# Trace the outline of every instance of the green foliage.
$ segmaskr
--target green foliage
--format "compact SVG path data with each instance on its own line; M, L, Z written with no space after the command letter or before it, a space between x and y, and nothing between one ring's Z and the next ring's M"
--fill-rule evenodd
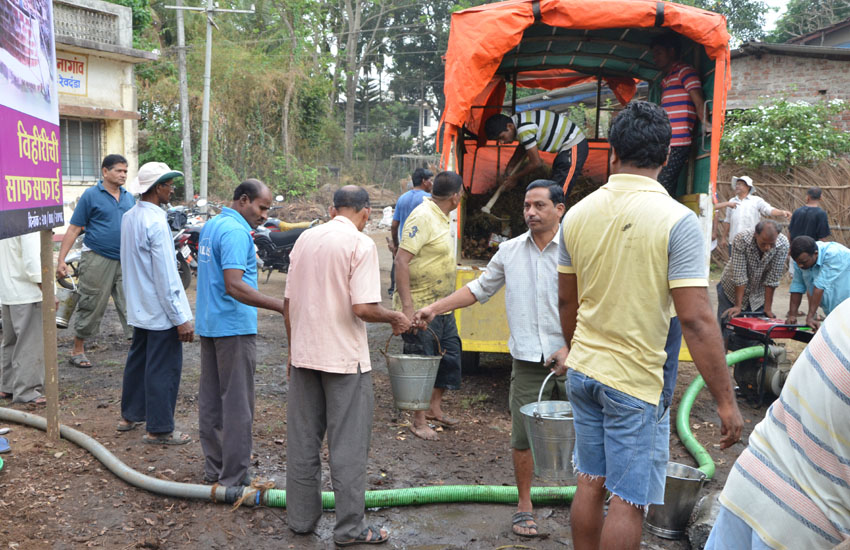
M767 37L767 41L774 42L784 42L822 28L826 27L850 17L850 0L789 0L785 13L777 21L775 30Z
M266 182L275 193L281 194L287 199L293 199L307 195L318 187L319 179L319 172L316 168L303 163L293 156L286 157L281 155L275 158L274 180Z
M808 165L850 152L850 133L842 132L830 123L830 118L848 110L848 104L838 99L813 105L802 101L792 102L782 99L770 105L729 113L721 146L721 154L724 160L754 168L765 165L778 169L785 169L799 165Z
M112 3L132 8L132 21L134 39L139 36L151 25L152 21L151 7L148 0L106 0Z
M728 30L733 39L741 42L751 40L759 40L763 35L763 29L765 22L765 15L769 9L766 3L760 0L677 0L678 3L689 5L724 15L727 19Z

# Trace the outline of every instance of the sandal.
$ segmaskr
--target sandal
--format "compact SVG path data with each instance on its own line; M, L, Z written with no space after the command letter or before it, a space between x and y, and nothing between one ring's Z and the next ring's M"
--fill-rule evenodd
M515 512L512 517L512 531L515 535L531 538L539 536L538 527L531 512ZM533 533L522 533L517 530L523 528L533 530Z
M80 354L71 356L68 361L71 366L79 368L91 368L92 364L84 352Z
M188 435L175 430L170 433L153 435L145 434L142 439L144 443L150 444L173 445L183 445L191 442L193 440Z
M121 432L125 432L133 430L138 427L144 424L144 421L125 421L127 422L119 421L116 427L117 431Z
M361 544L378 544L386 542L389 538L389 532L385 535L382 533L385 529L372 526L368 526L355 538L344 541L333 540L337 546L343 547Z
M437 417L433 415L426 414L426 419L431 420L442 425L446 427L453 427L458 425L461 421L458 419L454 418L444 415L441 417Z

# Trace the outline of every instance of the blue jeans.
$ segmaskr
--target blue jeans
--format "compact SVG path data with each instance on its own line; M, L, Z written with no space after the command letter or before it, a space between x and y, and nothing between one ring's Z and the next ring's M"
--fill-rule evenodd
M605 478L605 487L612 493L628 503L638 506L663 503L666 468L669 452L669 418L668 409L653 405L610 387L570 368L568 372L568 394L573 408L576 442L574 453L574 464L577 472L588 476Z
M722 505L705 546L703 550L770 550L770 546L766 545L749 525Z
M671 320L666 343L665 344L665 352L667 357L663 367L663 379L662 402L663 408L667 408L671 405L677 378L679 352L681 348L682 334L681 324L677 316L670 319Z

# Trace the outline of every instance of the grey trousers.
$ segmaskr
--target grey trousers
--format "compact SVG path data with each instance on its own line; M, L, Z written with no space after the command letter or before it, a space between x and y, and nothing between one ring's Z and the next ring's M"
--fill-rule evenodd
M2 305L2 319L3 337L0 349L0 391L13 395L13 401L19 403L28 402L42 396L44 379L43 333L41 302L16 305Z
M365 509L366 469L371 433L374 402L371 372L352 374L337 374L293 367L289 383L287 410L287 477L286 481L287 515L290 529L298 533L307 533L313 531L322 514L321 493L321 467L320 452L325 433L327 432L332 487L334 492L336 521L334 535L335 540L346 540L357 536L366 528Z
M256 362L256 335L241 335L215 338L201 337L201 371L199 387L199 437L205 459L203 476L208 480L217 480L223 486L238 486L248 474L252 449L252 429L254 413L254 378Z
M76 337L85 340L95 337L99 332L102 318L111 295L126 338L130 339L133 335L133 329L126 322L126 303L124 295L120 262L100 255L93 251L84 251L80 261L80 274L78 288L81 296L76 307L74 327Z

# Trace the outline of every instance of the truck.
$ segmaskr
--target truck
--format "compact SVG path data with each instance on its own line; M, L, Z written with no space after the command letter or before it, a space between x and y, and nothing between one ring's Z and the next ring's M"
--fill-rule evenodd
M518 88L549 90L592 89L596 98L591 114L585 111L585 130L590 150L582 175L582 190L578 193L571 188L570 204L608 181L610 148L606 138L607 122L640 91L649 101L660 102L662 73L650 54L650 42L661 33L677 33L682 43L681 60L698 70L706 105L702 120L710 120L710 128L697 124L688 165L680 175L675 197L695 211L703 228L707 259L711 237L718 168L718 153L723 127L727 93L731 83L729 39L725 16L689 6L651 0L508 0L454 12L445 59L445 105L437 141L442 167L462 174L466 194L454 216L457 260L456 284L457 289L479 276L499 241L524 232L520 207L482 219L480 209L497 187L516 145L487 141L483 124L488 117L506 110L513 115L525 106L516 104ZM508 353L508 331L503 290L490 301L454 312L463 347L464 370L477 368L481 352ZM550 165L554 154L540 153ZM570 97L562 94L561 104L570 104ZM684 346L682 359L690 359Z

